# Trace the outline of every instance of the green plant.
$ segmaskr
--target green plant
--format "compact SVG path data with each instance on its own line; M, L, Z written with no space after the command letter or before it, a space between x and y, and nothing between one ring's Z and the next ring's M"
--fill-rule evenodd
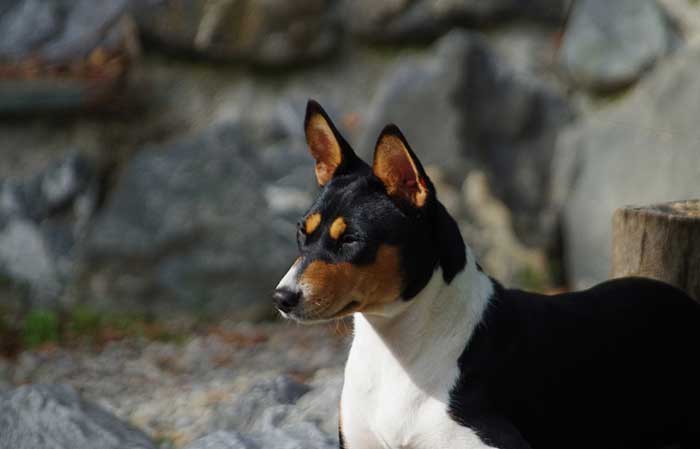
M24 321L24 325L22 331L22 339L24 344L28 347L34 347L45 343L58 341L59 337L59 320L57 314L48 310L35 310L28 313Z
M91 339L95 339L99 336L103 323L101 315L95 310L87 306L81 305L76 306L70 311L67 322L67 329L74 337L87 337Z
M526 267L516 273L515 280L518 287L530 291L541 292L545 291L550 285L549 277L546 272L542 272L531 267Z

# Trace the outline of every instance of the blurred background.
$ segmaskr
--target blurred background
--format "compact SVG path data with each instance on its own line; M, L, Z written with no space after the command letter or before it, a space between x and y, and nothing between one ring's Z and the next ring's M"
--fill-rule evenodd
M0 448L118 447L206 448L336 448L337 405L349 323L307 329L275 321L269 294L296 256L295 223L311 202L317 190L301 124L307 99L318 99L359 154L369 159L379 130L390 121L400 126L437 186L439 197L455 217L487 272L509 286L548 292L589 286L609 277L612 211L619 206L699 197L700 185L700 1L689 0L1 0L0 5ZM77 423L87 433L69 431Z

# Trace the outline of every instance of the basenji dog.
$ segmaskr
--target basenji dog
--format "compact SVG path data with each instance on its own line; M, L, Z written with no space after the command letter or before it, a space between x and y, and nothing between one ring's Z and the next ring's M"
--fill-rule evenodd
M354 316L354 335L346 367L340 407L340 448L349 449L640 449L673 446L685 449L700 449L700 305L675 287L650 279L630 278L608 281L585 291L548 296L506 288L486 274L463 241L457 224L439 201L433 184L400 130L393 124L384 128L377 141L371 166L360 160L318 103L309 101L304 126L321 193L298 225L297 238L300 255L272 294L281 315L305 324Z

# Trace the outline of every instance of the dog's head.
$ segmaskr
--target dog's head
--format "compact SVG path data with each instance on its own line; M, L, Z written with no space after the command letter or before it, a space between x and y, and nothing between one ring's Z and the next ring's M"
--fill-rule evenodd
M276 306L283 315L301 321L318 321L339 318L357 312L384 314L393 305L410 300L425 286L439 265L447 282L464 266L464 244L454 222L437 200L433 185L399 129L393 125L386 126L378 138L371 167L357 156L317 102L309 101L304 125L309 150L315 161L316 178L321 188L319 196L298 224L297 239L300 255L276 288L273 298Z

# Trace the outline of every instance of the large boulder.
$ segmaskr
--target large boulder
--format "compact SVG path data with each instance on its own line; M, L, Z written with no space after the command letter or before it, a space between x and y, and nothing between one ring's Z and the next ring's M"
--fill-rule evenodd
M386 123L394 122L400 127L424 164L437 166L444 172L447 180L459 188L467 171L472 168L482 168L489 178L494 194L512 210L514 228L518 237L530 244L543 244L550 236L549 230L541 215L547 204L550 165L558 130L572 118L572 111L564 97L535 78L524 73L517 73L479 36L455 30L438 41L430 53L405 58L392 69L380 85L368 112L366 131L358 148L369 158L379 132Z
M255 428L266 410L277 405L286 405L293 404L298 401L300 397L309 392L310 387L294 380L287 376L283 375L269 379L264 379L251 386L248 391L238 397L230 403L221 404L219 409L213 414L217 417L212 427L222 429L231 429L248 432Z
M337 449L338 443L329 443L322 435L320 438L314 428L294 432L283 430L275 430L265 434L249 435L245 435L238 432L234 432L218 431L197 440L185 448L188 449Z
M157 0L145 4L136 10L136 16L141 29L147 37L170 49L179 50L217 59L244 61L267 66L287 65L320 58L334 49L339 43L340 29L333 12L333 0L303 0L291 2L284 0L256 0L243 2L225 1L214 2L206 0Z
M563 227L567 273L574 287L584 287L608 278L610 266L612 214L616 208L630 204L641 205L697 197L700 193L700 128L697 121L700 111L700 49L691 49L677 54L636 87L632 93L606 108L595 112L566 131L559 142L555 166L554 194L558 205L563 209Z
M31 385L22 387L0 394L0 448L5 449L153 449L157 447L144 433L123 422L96 405L82 399L73 388L62 385Z
M129 161L99 215L92 225L85 247L80 286L77 290L96 306L139 312L159 312L165 315L178 311L206 315L230 312L240 319L257 319L269 316L273 311L269 299L270 290L295 258L294 224L311 200L309 192L313 187L312 169L307 152L299 138L287 142L283 129L246 126L239 123L224 123L194 135L142 150Z
M337 429L339 400L343 382L341 373L337 370L322 370L317 373L315 377L308 385L296 382L286 376L261 380L229 404L224 404L216 409L212 427L213 433L193 442L187 449L333 449L338 447Z
M308 384L297 382L287 376L282 376L258 381L245 392L230 402L219 404L213 413L214 417L211 426L212 430L238 431L247 434L264 433L280 428L288 429L312 425L317 427L323 433L329 435L331 440L335 439L338 422L338 407L343 380L342 374L332 369L318 371L313 380Z
M662 56L670 49L670 31L665 18L655 0L583 0L576 3L569 21L560 52L560 61L565 71L575 83L585 88L602 91L623 87L635 81Z
M398 42L430 40L457 26L492 23L498 20L516 17L535 18L540 20L556 22L563 19L568 8L569 0L533 0L529 1L511 0L420 0L416 1L404 0L344 0L345 16L353 18L347 22L352 33L363 38L380 42Z
M69 2L58 0L9 0L0 7L0 66L0 112L9 112L91 107L105 104L118 90L128 67L128 58L133 53L135 33L127 18L128 0L81 0Z
M694 0L658 0L659 4L671 22L673 27L678 31L681 37L692 45L696 45L700 44L700 10Z
M478 257L480 265L490 274L506 285L533 290L540 290L551 283L544 248L531 248L524 245L515 237L512 225L512 215L510 210L492 194L487 178L484 173L474 169L465 179L462 188L463 199L467 218L459 221L463 236Z
M2 355L0 355L0 394L4 393L12 388L12 385L10 381L11 362Z
M90 53L98 47L106 51L118 51L124 43L123 29L117 25L127 12L130 0L81 0L69 2L58 0L11 0L0 7L0 32L4 36L0 46L0 60L17 62L33 57L45 63L66 64L89 57Z
M65 286L73 278L77 253L77 247L96 208L99 187L94 166L77 151L53 162L41 172L26 179L8 179L0 182L0 278L8 279L14 284L27 286L30 294L29 300L34 306L54 307Z

